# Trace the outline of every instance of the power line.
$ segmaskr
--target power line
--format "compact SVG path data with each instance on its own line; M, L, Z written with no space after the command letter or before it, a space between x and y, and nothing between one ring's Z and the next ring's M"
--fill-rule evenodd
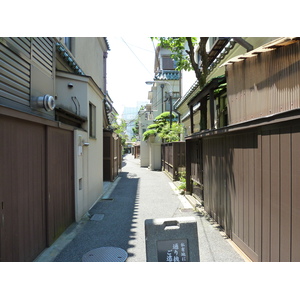
M130 50L133 54L138 60L147 71L151 76L152 74L148 69L138 57L135 53L129 46L123 38L121 37L122 40L125 44Z

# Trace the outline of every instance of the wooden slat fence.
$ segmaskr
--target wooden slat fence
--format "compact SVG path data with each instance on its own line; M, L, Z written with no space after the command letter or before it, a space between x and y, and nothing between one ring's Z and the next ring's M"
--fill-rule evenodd
M181 172L185 172L185 142L171 142L173 143L168 143L162 144L161 150L162 156L162 170L167 172L173 180L179 180L180 174Z

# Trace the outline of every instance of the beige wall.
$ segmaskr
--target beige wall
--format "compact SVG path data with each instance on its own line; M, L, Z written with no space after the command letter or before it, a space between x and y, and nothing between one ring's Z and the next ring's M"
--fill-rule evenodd
M105 96L99 92L94 85L89 85L88 94L88 101L87 105L89 105L89 102L96 106L96 138L89 137L89 143L90 143L88 155L89 155L88 164L89 203L94 204L99 198L103 192L103 117L103 105L102 101Z
M84 71L85 75L91 76L98 86L104 91L104 84L103 77L104 79L103 64L103 54L105 50L103 43L103 38L93 37L76 37L74 41L72 53L76 59L77 62L82 70ZM86 50L89 49L89 51Z
M82 129L75 130L74 136L75 178L75 213L76 221L79 221L81 218L103 194L103 102L104 94L90 77L71 74L61 72L57 72L56 89L56 94L57 98L56 103L58 107L61 107L76 114L76 109L79 116L84 117L89 117L89 103L92 103L96 108L96 137L92 139L89 135L89 123L88 119L82 126ZM76 96L78 102L77 109L71 98ZM67 86L70 82L74 85L71 89ZM89 146L83 146L83 143L89 143Z

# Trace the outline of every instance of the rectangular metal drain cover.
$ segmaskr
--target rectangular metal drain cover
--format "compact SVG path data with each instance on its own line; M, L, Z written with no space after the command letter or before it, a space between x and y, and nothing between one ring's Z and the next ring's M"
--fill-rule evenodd
M95 221L99 221L103 220L104 216L104 214L94 214L91 218L90 220Z

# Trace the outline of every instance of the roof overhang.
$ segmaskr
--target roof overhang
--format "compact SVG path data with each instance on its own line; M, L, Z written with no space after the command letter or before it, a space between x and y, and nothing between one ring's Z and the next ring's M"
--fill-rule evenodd
M246 53L236 56L230 59L220 66L221 67L235 63L241 62L245 60L246 59L257 56L259 54L266 52L272 51L280 47L289 45L298 42L300 39L299 37L283 37L274 40L255 49Z
M195 97L186 104L190 107L195 105L198 103L208 95L209 95L210 91L216 89L222 84L226 82L226 78L224 74L223 76L216 77L210 80Z

